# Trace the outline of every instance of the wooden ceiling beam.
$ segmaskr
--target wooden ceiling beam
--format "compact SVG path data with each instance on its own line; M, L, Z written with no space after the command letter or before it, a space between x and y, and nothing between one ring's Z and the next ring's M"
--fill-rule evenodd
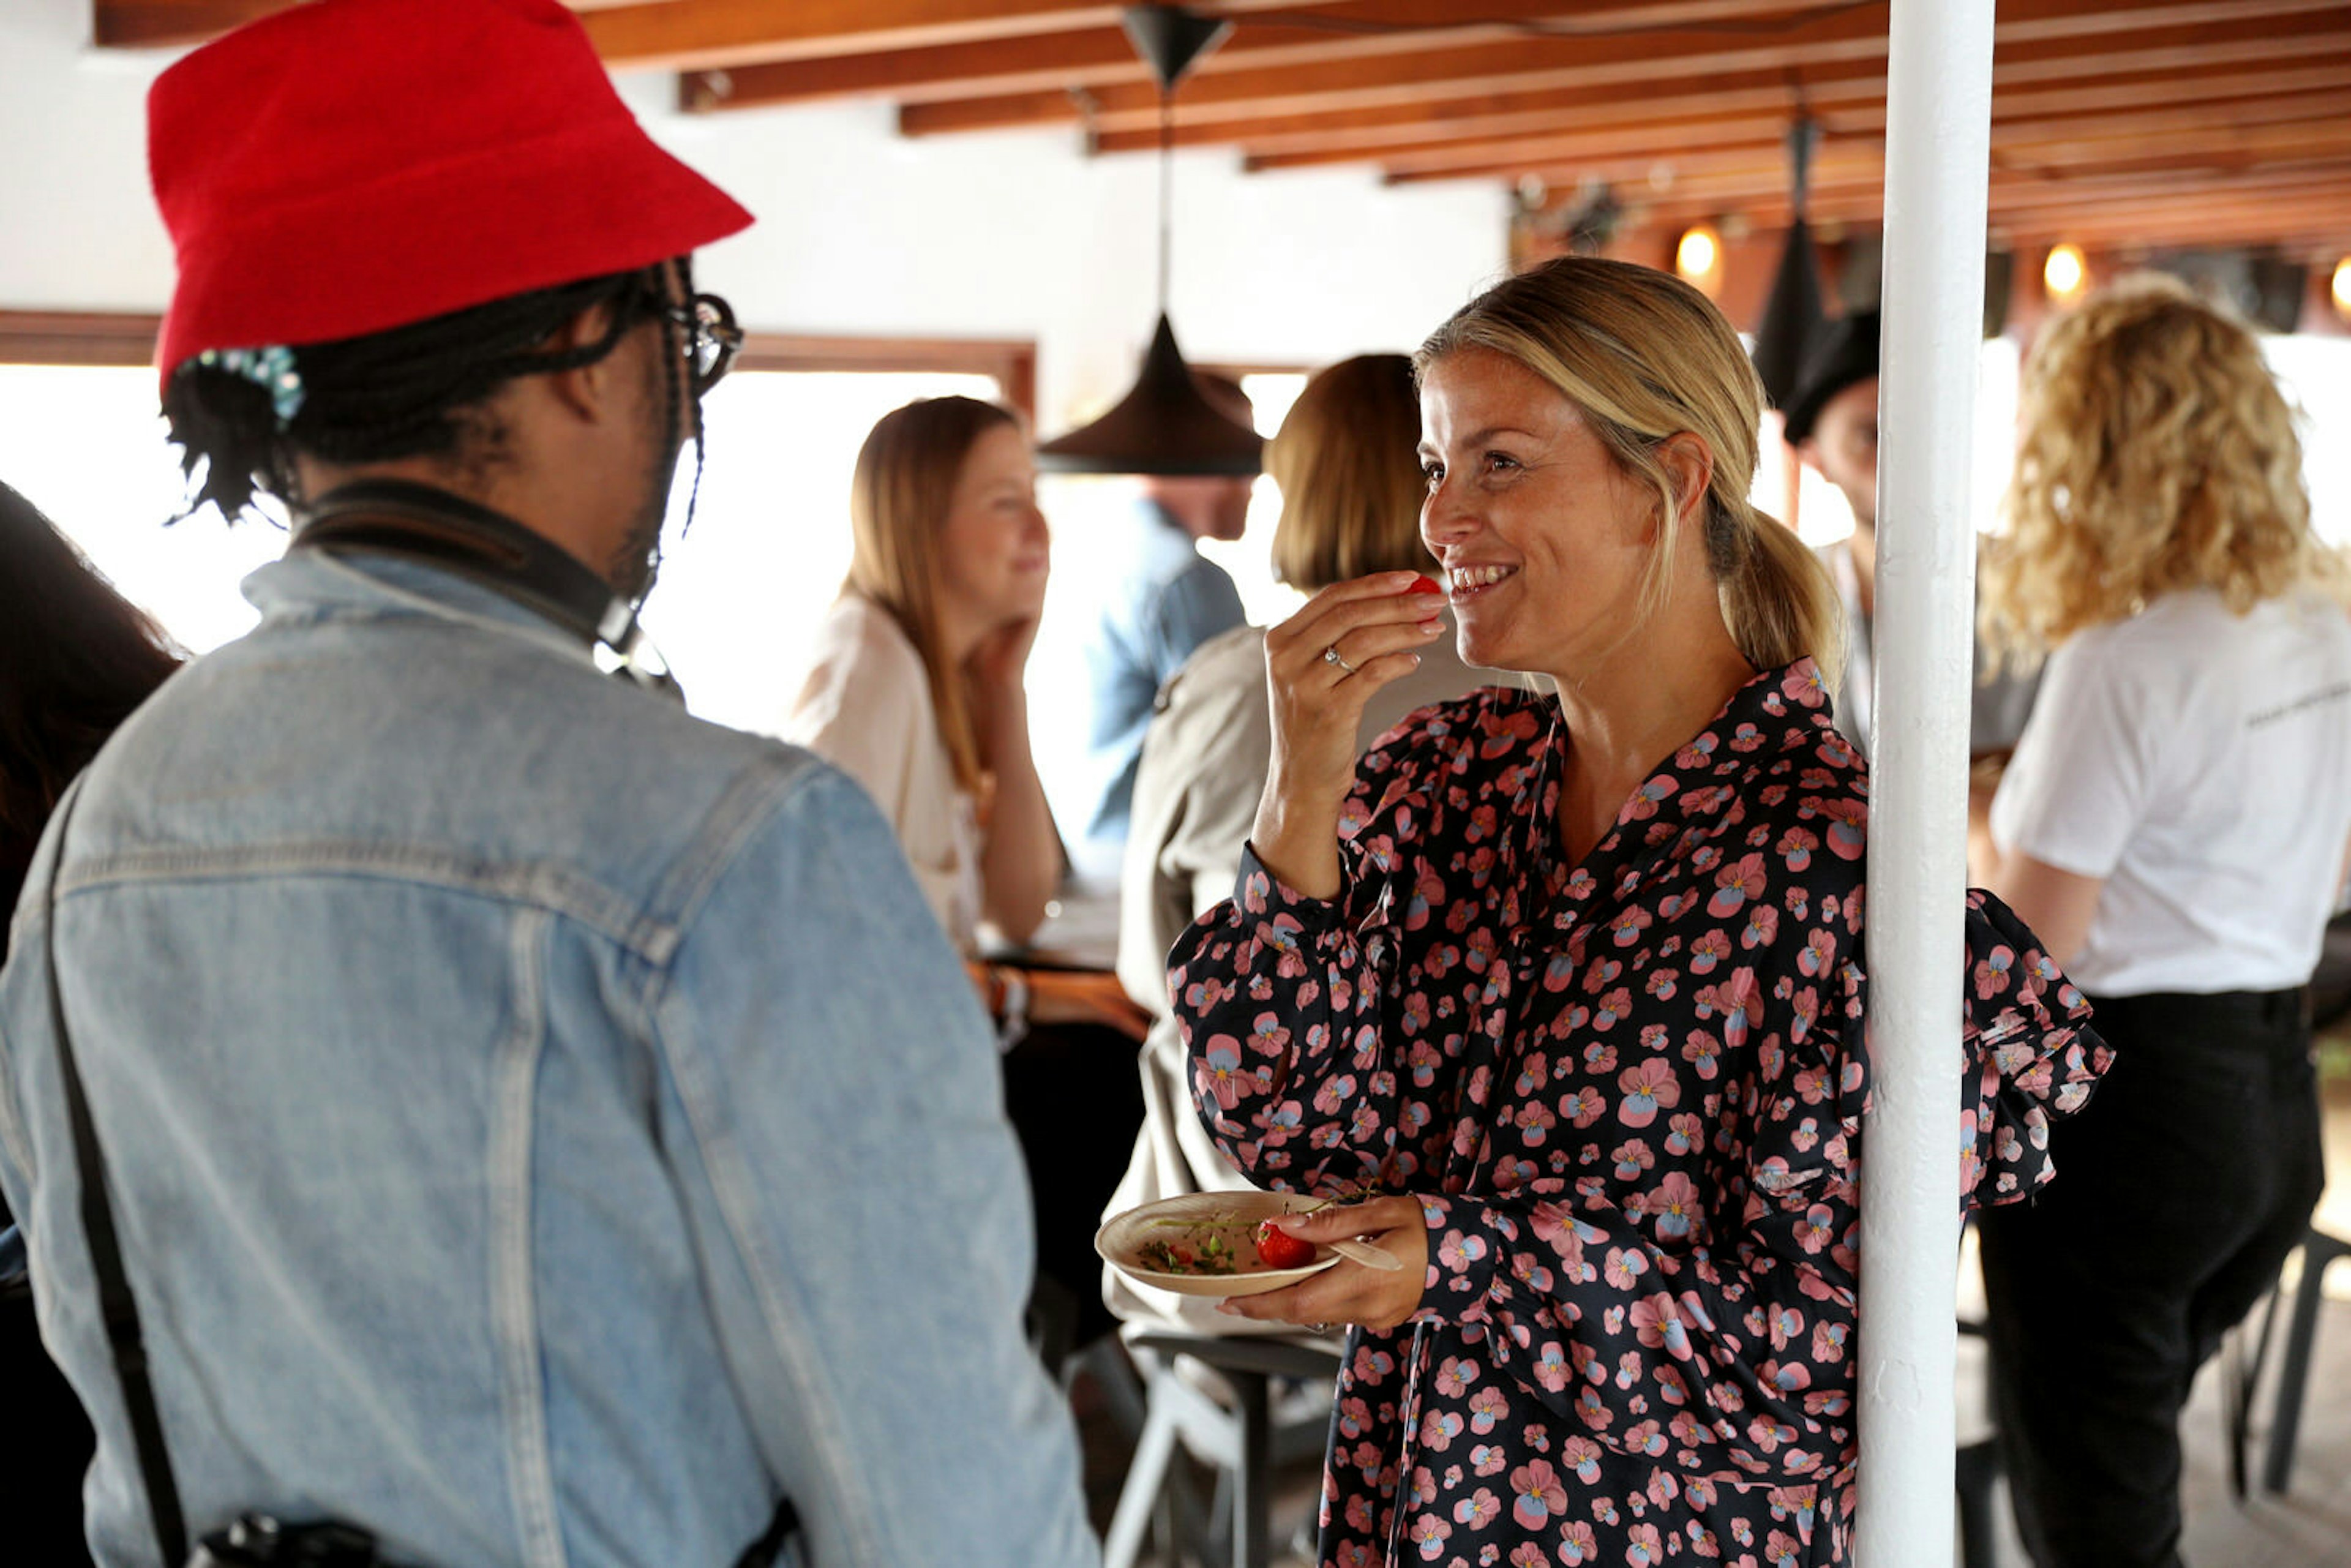
M2274 174L2351 152L2351 120L2336 113L2321 121L2233 127L2214 126L2137 143L2119 138L2042 141L1993 148L1992 171L1995 182L2004 175L2061 186L2078 178L2117 178L2141 172L2205 173L2218 184Z
M582 17L590 37L609 65L688 70L733 68L768 61L839 58L879 52L983 43L1085 30L1118 29L1122 5L1097 0L648 0ZM1321 9L1332 0L1202 0L1199 9L1238 18L1262 10Z
M1884 11L1874 6L1818 16L1782 33L1729 42L1719 36L1638 36L1557 41L1539 38L1344 60L1286 69L1229 69L1187 81L1175 106L1178 124L1202 125L1289 114L1403 106L1437 97L1583 88L1624 96L1648 83L1739 72L1801 71L1838 61L1883 60L1886 47ZM2158 28L2190 46L2304 30L2312 21L2342 23L2342 0L2267 0L2257 15L2241 0L2006 0L1995 26L1996 40L2008 47L2105 39L2124 47ZM910 104L901 110L900 129L910 135L1066 123L1081 113L1067 91ZM1087 119L1101 132L1150 129L1158 121L1157 94L1146 86L1088 88Z
M617 68L714 68L767 60L810 59L971 44L1081 30L1118 34L1123 5L1114 0L565 0L577 11L607 63ZM142 47L194 45L251 20L287 8L296 0L93 0L94 40L103 47ZM1194 0L1199 9L1237 17L1262 10L1297 11L1324 7L1334 0Z
M2215 184L2207 178L2137 176L2068 182L2060 189L2031 182L1995 183L1990 191L1990 218L1995 231L2043 231L2179 214L2265 213L2282 234L2351 223L2351 157L2343 159L2231 184ZM1785 187L1736 189L1733 183L1715 177L1666 193L1626 193L1623 222L1629 226L1682 226L1741 220L1757 228L1784 227L1791 215ZM1814 193L1807 206L1814 223L1874 227L1883 222L1882 191L1842 179ZM1561 200L1533 222L1557 221L1573 204Z
M1444 161L1447 155L1484 147L1490 162L1598 131L1663 135L1676 147L1722 140L1731 128L1770 124L1784 131L1793 113L1792 95L1781 84L1755 88L1661 97L1607 114L1551 110L1479 135L1470 120L1439 127L1396 127L1328 142L1306 133L1266 139L1243 137L1246 168L1260 171L1376 160L1391 171ZM2212 113L2253 110L2283 98L2315 93L2332 94L2338 111L2351 91L2351 33L2341 55L2288 68L2196 76L2157 73L2093 87L1994 90L1994 131L2022 120L2106 120L2158 107L2200 105ZM1827 139L1884 131L1885 104L1882 78L1832 95L1808 86L1806 98Z
M1562 91L1493 95L1338 114L1271 117L1254 120L1176 128L1177 146L1234 141L1273 168L1318 162L1359 162L1399 150L1416 151L1465 141L1491 141L1564 132L1583 124L1775 114L1783 127L1792 120L1798 103L1798 85L1782 71L1646 84L1651 89L1622 100L1601 100ZM1800 85L1804 103L1819 114L1855 105L1884 105L1885 76L1882 62L1864 60L1841 78L1806 73ZM1147 151L1157 146L1155 132L1112 131L1096 137L1095 150L1104 153Z
M2012 249L2030 250L2069 240L2094 251L2127 254L2134 251L2239 247L2273 252L2308 266L2328 267L2351 251L2351 224L2329 228L2301 226L2294 214L2273 210L2240 214L2210 215L2179 210L2137 217L2110 228L2019 230L2007 236Z
M182 47L200 44L228 31L287 8L299 0L92 0L92 40L101 48L144 48ZM576 13L611 8L621 5L643 4L645 0L563 0Z
M2067 240L2098 249L2253 246L2329 264L2351 251L2351 179L2220 206L2187 199L2098 208L2069 216L2035 210L1991 214L1989 237L1995 249L2023 250ZM1815 225L1840 225L1865 230L1876 228L1882 214L1874 204L1814 204L1810 215ZM1712 219L1713 214L1660 207L1635 209L1627 215L1627 227L1672 235L1690 224ZM1759 234L1784 229L1792 216L1783 197L1742 214Z
M2303 146L2351 133L2351 119L2344 110L2351 68L2346 68L2323 89L2132 110L1996 119L1991 131L1994 166L2057 168L2085 162L2127 162L2147 146L2171 151L2181 138L2193 138L2198 154L2237 160L2274 152L2288 155ZM1522 172L1572 167L1582 161L1645 157L1668 166L1694 153L1741 147L1767 154L1783 146L1786 120L1779 116L1692 116L1493 143L1449 142L1386 153L1380 160L1384 173L1433 178L1512 177ZM1883 149L1886 113L1882 107L1849 109L1822 117L1824 149L1854 144ZM1248 158L1247 168L1261 170L1328 162L1324 154Z
M92 37L98 47L129 48L182 47L200 42L289 6L295 0L94 0Z
M1885 102L1884 61L1874 58L1801 70L1723 74L1630 85L1614 93L1603 83L1585 89L1437 96L1401 105L1185 125L1178 101L1177 146L1238 141L1253 152L1273 153L1346 147L1374 148L1458 139L1483 140L1560 131L1579 117L1779 108L1792 114L1798 86L1812 107ZM2271 37L2199 38L2188 44L2092 53L2038 46L2005 49L1994 64L1995 114L2019 95L2044 95L2022 111L2038 112L2051 97L2098 107L2135 107L2176 80L2190 91L2207 72L2236 72L2236 83L2308 62L2324 66L2351 60L2351 24L2341 30ZM1095 141L1099 152L1145 151L1157 146L1156 126L1145 131L1102 131Z
M2266 169L2220 180L2199 169L2125 171L2062 181L1995 179L1991 188L1991 211L2007 217L2035 211L2063 217L2144 204L2192 201L2218 207L2239 202L2297 201L2351 182L2351 150L2338 150L2286 166Z
M734 110L862 96L889 96L903 104L1019 93L1049 93L1152 81L1121 27L1114 26L937 47L876 50L849 57L759 62L722 72L687 72L680 81L681 103L695 110ZM1317 11L1313 26L1239 16L1234 33L1193 68L1201 76L1247 68L1288 67L1369 55L1415 53L1441 43L1494 42L1519 37L1526 24L1571 26L1581 35L1674 26L1731 26L1786 14L1791 0L1627 0L1581 8L1563 22L1564 0L1480 0L1459 26L1431 20L1430 0L1331 0Z
M2182 233L2201 218L2244 217L2245 226L2230 228L2231 244L2270 235L2301 235L2351 225L2351 155L2323 163L2225 184L2194 173L2064 182L2062 188L2031 181L1995 182L1990 192L1990 229L2001 243L2017 243L2010 235L2130 229ZM1742 223L1755 229L1782 228L1792 218L1784 182L1771 183L1752 172L1744 176L1721 172L1679 183L1670 191L1620 190L1620 227L1677 230L1701 222L1727 227ZM1879 183L1840 170L1814 192L1807 206L1814 225L1875 229L1883 223L1883 195ZM1527 221L1540 229L1562 223L1574 202L1563 197Z

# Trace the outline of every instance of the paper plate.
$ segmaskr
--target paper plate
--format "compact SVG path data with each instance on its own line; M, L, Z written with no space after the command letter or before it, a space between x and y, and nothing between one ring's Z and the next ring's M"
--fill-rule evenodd
M1188 1195L1145 1205L1111 1218L1098 1231L1093 1244L1099 1256L1139 1284L1178 1294L1226 1298L1266 1292L1302 1281L1339 1261L1337 1253L1319 1247L1311 1262L1287 1270L1268 1269L1257 1262L1252 1234L1259 1221L1278 1215L1299 1213L1324 1206L1324 1200L1299 1194L1230 1191ZM1232 1260L1230 1272L1166 1271L1144 1249L1164 1245L1213 1257L1218 1241Z

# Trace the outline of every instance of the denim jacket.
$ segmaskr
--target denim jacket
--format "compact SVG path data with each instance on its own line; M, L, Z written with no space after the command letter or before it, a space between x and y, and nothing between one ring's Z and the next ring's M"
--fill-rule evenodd
M151 1568L156 1555L121 1400L96 1310L42 961L52 937L192 1536L249 1509L371 1527L392 1560L453 1568L728 1568L787 1493L801 1513L800 1560L822 1566L1092 1563L1070 1420L1019 1333L1033 1255L1028 1199L987 1022L876 810L850 781L803 752L711 725L605 674L552 627L480 587L409 562L301 553L251 577L259 629L181 673L117 735L80 783L52 930L42 904L58 838L53 822L21 899L0 988L0 1182L27 1236L43 1333L100 1433L86 1500L101 1568Z

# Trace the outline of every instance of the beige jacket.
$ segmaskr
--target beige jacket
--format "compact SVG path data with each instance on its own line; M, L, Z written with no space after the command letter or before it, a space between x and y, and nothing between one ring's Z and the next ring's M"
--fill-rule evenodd
M1248 1189L1201 1127L1191 1103L1186 1051L1169 1009L1165 957L1185 925L1233 894L1239 861L1270 766L1272 742L1263 629L1243 626L1205 643L1161 691L1141 755L1122 880L1118 971L1123 988L1156 1020L1141 1055L1145 1117L1130 1167L1105 1212L1112 1215L1149 1201L1194 1192ZM1367 706L1360 738L1364 747L1415 710L1492 685L1527 685L1527 676L1467 666L1449 634L1425 651L1419 669L1378 692ZM1214 1301L1152 1291L1105 1270L1104 1301L1123 1319L1174 1323L1202 1333L1294 1333L1288 1325L1254 1323L1214 1312Z

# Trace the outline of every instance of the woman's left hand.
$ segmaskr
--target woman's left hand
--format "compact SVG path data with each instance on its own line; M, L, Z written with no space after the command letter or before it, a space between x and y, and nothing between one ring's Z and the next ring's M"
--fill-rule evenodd
M1275 1223L1287 1233L1317 1245L1359 1238L1397 1258L1404 1267L1394 1270L1379 1270L1344 1259L1298 1284L1265 1293L1225 1300L1217 1310L1236 1317L1320 1326L1349 1322L1384 1331L1403 1324L1421 1305L1428 1255L1426 1222L1420 1200L1408 1196L1382 1197L1360 1204L1336 1206L1307 1215L1285 1217Z

